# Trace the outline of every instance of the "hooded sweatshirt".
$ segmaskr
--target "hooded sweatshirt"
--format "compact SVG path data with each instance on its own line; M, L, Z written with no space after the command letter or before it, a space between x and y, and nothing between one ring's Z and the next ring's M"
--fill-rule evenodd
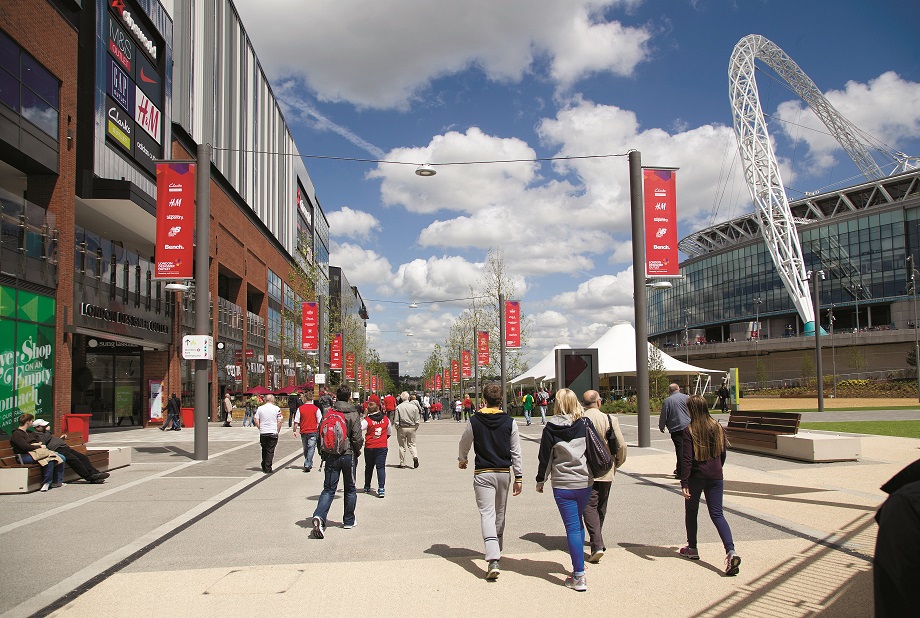
M582 489L593 485L593 479L586 457L586 430L584 420L580 418L573 422L572 417L568 415L551 417L544 428L540 444L538 473L536 479L537 484L542 486L549 477L554 489Z
M519 436L516 424L511 417L503 413L497 408L486 408L473 414L465 429L460 441L458 461L467 462L470 447L474 446L475 456L475 467L474 474L489 472L507 472L512 469L516 481L522 480L522 460Z
M356 457L359 455L364 444L364 438L361 427L361 419L360 414L357 409L352 403L338 401L333 404L332 408L337 411L343 414L346 422L348 440L350 448L344 455L352 455Z

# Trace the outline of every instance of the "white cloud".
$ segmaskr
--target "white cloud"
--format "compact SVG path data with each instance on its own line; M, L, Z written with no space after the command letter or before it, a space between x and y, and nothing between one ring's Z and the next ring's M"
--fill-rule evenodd
M434 79L476 67L493 81L515 82L543 65L536 60L546 60L550 77L564 87L591 74L605 72L628 76L647 56L646 43L652 34L646 26L632 27L604 17L612 9L635 6L636 1L604 0L502 0L470 0L460 3L434 3L424 0L404 0L387 3L370 3L359 0L236 0L236 6L264 67L270 67L273 77L298 76L324 101L346 101L365 108L406 108Z
M440 258L432 256L426 260L418 259L399 266L394 275L385 281L378 281L378 288L389 296L420 301L427 301L470 297L470 287L475 285L482 273L482 264L469 262L460 256L445 256Z
M351 285L358 286L363 296L369 295L363 290L365 286L369 287L392 277L391 265L387 259L374 251L365 249L357 245L349 243L338 243L333 240L330 253L332 265L342 268Z
M559 294L547 301L547 306L565 311L567 315L592 316L593 321L602 320L606 322L612 320L632 320L633 298L632 266L614 275L601 275L590 279L578 285L575 290Z
M328 213L327 217L330 228L330 233L334 236L341 236L364 240L369 239L371 232L381 228L380 223L374 216L366 212L353 209L344 205L340 210Z

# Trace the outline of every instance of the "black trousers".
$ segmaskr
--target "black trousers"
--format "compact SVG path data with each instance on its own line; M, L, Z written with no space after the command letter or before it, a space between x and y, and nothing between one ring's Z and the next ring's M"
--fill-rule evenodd
M676 456L675 476L676 474L679 478L681 474L681 467L683 444L683 430L670 433L672 441L675 447Z
M260 442L262 449L262 461L261 465L263 472L271 472L275 450L278 442L278 434L260 434Z
M98 470L94 468L88 458L83 454L74 450L68 446L61 446L56 451L65 457L67 465L82 478L89 481L93 475L98 473Z
M589 500L583 514L583 520L588 533L592 552L602 549L606 549L602 531L607 509L607 505L612 484L610 481L594 481Z

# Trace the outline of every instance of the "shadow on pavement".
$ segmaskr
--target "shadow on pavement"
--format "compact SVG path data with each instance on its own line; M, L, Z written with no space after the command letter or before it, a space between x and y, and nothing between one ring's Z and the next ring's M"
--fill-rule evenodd
M503 571L516 573L529 577L539 578L556 585L561 585L564 577L570 575L563 566L556 562L502 557L500 566ZM424 553L441 557L459 566L475 577L485 582L486 566L482 553L465 548L451 547L445 544L436 544L427 549Z
M628 543L619 543L618 545L627 551L643 559L650 561L657 559L670 559L675 558L679 560L691 562L699 566L719 574L723 575L723 570L716 566L708 563L702 560L689 560L679 554L677 548L669 547L652 546Z
M559 550L568 553L568 544L566 536L550 536L540 532L531 532L523 535L519 538L536 544L546 550Z

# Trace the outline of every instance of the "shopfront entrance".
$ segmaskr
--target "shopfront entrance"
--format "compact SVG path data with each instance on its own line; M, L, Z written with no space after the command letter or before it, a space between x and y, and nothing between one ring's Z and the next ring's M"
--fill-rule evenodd
M78 333L75 337L73 377L73 389L74 412L92 414L91 427L103 427L129 424L142 425L143 377L143 349L139 346Z

